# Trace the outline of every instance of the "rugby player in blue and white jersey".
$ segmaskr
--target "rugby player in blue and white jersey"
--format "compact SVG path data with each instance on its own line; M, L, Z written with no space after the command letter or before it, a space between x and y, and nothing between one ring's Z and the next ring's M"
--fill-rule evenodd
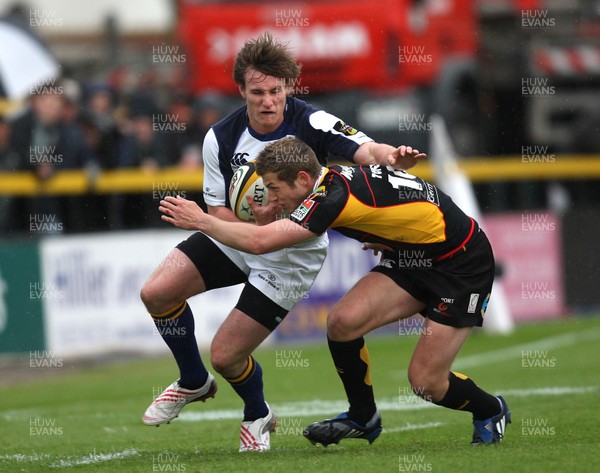
M270 447L270 434L276 423L274 414L264 399L261 365L250 355L277 326L310 288L326 257L327 235L321 235L295 246L265 255L252 255L229 248L200 233L195 233L176 247L159 266L142 288L141 297L164 340L171 350L179 368L179 377L146 410L142 421L148 425L158 425L172 421L187 403L213 397L216 391L216 382L201 360L194 334L194 317L186 301L190 297L211 289L245 283L242 293L234 308L218 330L211 344L211 361L213 369L227 380L245 404L240 434L240 451L267 451ZM300 68L286 46L274 40L271 35L266 34L245 43L235 59L234 79L246 104L213 126L207 134L203 145L204 173L204 198L210 214L223 220L239 220L229 208L228 187L234 172L241 164L254 159L267 144L288 136L298 137L313 149L321 164L325 165L329 157L342 158L357 164L383 163L408 169L424 156L411 148L377 143L331 114L317 110L304 102L290 96L289 92L300 73ZM257 225L272 222L282 210L276 203L253 209ZM175 323L180 330L168 330Z

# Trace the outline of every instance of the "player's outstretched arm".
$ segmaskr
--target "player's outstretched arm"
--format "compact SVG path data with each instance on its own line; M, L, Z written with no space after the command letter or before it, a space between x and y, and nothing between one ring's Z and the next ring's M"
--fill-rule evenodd
M361 145L356 152L353 159L356 164L376 164L389 165L397 169L407 170L417 164L418 160L426 158L426 154L420 152L412 147L403 145L396 148L388 144L372 142L368 142Z
M252 225L242 222L228 222L207 214L194 201L190 201L179 196L168 196L161 200L159 209L162 214L161 219L179 228L190 230L198 230L208 235L227 246L252 254L262 254L278 250L307 240L316 236L316 234L302 226L288 219L279 220L263 226Z

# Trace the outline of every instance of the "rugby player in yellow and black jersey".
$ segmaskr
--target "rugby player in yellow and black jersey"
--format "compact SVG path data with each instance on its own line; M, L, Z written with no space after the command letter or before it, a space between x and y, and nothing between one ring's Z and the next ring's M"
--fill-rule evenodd
M430 268L434 262L442 261L462 249L479 230L476 222L461 211L450 198L430 183L402 171L378 165L364 166L333 166L324 169L320 184L312 195L303 201L291 215L291 219L318 234L332 228L349 237L362 242L377 243L405 260L400 266L407 269ZM408 259L418 257L422 262Z
M315 237L330 228L382 251L381 263L359 281L330 311L327 323L330 352L347 394L351 408L337 417L308 425L303 434L312 442L327 445L348 438L363 438L372 443L381 433L381 418L373 401L368 352L362 336L376 328L419 313L427 318L408 368L408 377L415 394L440 406L472 412L474 429L472 445L502 442L506 423L510 423L510 412L503 398L486 393L464 374L451 371L452 362L474 326L481 326L491 291L494 274L494 259L490 244L476 222L465 214L450 198L431 184L415 176L380 165L322 167L309 147L296 138L285 138L267 146L256 158L256 168L269 192L269 200L278 204L296 225L285 219L261 226L219 220L206 214L192 201L169 197L160 202L163 219L181 228L201 231L230 247L257 254L274 251Z

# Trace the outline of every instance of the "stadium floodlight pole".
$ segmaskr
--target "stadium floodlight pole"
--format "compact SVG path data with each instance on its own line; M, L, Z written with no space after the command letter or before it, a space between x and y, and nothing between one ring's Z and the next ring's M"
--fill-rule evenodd
M468 215L475 219L485 231L485 221L482 217L476 197L470 180L462 171L458 165L456 158L456 152L450 138L445 121L442 117L436 114L431 116L431 128L429 154L433 167L436 186L452 198L457 205ZM495 279L492 292L483 327L487 332L506 334L510 333L514 327L514 322L508 304L502 281Z

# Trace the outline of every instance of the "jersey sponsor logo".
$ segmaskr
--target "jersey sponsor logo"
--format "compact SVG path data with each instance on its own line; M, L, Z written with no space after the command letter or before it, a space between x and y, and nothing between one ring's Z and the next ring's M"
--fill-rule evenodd
M241 171L239 172L235 172L231 180L229 190L230 188L230 197L231 195L231 190L236 188L238 180L240 180L243 174ZM206 191L210 190L209 189L207 186Z
M351 136L357 134L358 130L346 124L342 121L340 120L334 125L333 129L347 136Z
M315 130L319 130L342 137L360 144L367 142L371 142L372 140L362 132L344 123L340 118L321 110L312 113L309 117L309 123Z
M328 192L327 191L325 186L320 186L311 194L310 194L306 200L311 200L315 198L316 197L326 197Z
M453 304L455 300L453 298L449 298L441 297L440 300L439 304L433 310L438 313L444 316L448 317L452 317L452 315L446 312L448 309L450 304Z
M237 152L239 153L234 153L230 161L231 163L232 168L236 168L246 163L247 162L250 155L246 152Z
M301 203L291 215L291 217L301 222L307 215L310 210L313 206L315 202L309 199L306 199Z
M352 180L353 174L356 168L349 166L340 166L340 174L350 181Z
M392 259L382 259L378 264L378 266L382 266L388 268L393 269L396 263L396 261Z
M446 311L448 309L448 305L446 303L440 302L437 307L438 309L438 311Z
M272 273L268 273L267 272L266 277L264 271L263 273L259 273L257 274L258 278L265 282L266 284L275 289L278 289L277 278Z
M205 187L203 191L203 195L211 197L216 198L216 195L213 190L212 191L210 187Z
M316 196L325 197L327 194L327 190L325 186L324 185L320 185L309 198L315 197Z
M435 186L430 183L426 181L422 181L425 185L426 195L427 202L428 201L434 204L439 207L439 198L437 190Z
M477 293L471 293L470 295L469 302L467 310L467 313L475 313L476 311L477 305L479 298L480 295Z
M371 174L371 177L375 179L382 179L383 175L383 168L379 165L369 165L370 170Z

